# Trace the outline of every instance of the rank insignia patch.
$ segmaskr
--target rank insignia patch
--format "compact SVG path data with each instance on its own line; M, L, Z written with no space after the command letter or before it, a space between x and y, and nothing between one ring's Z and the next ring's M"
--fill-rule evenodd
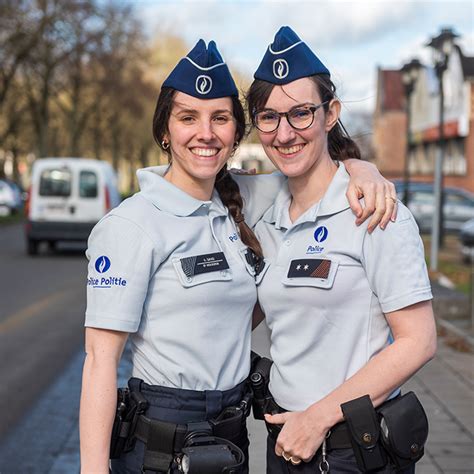
M187 277L192 277L201 274L229 269L229 265L223 252L215 252L217 253L199 255L190 257L182 258L180 260L183 271Z
M314 278L327 279L331 268L331 260L323 259L299 259L291 261L290 266L287 277L290 278L298 278L303 277L308 278Z

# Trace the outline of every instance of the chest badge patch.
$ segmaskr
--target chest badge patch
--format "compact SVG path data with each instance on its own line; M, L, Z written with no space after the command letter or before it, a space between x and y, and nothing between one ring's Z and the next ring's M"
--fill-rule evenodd
M317 227L314 233L314 239L319 243L324 242L327 238L329 233L327 227L323 226L318 226L320 227Z
M180 260L183 271L187 277L192 277L196 275L229 269L229 265L223 252L215 252L217 253L206 254L182 258Z
M290 278L314 278L327 279L331 268L331 260L325 259L297 259L291 261L290 266L287 277Z

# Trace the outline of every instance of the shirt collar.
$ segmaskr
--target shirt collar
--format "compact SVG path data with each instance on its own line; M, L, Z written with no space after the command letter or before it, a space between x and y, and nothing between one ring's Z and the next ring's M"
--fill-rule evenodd
M346 196L346 192L350 181L350 176L347 171L343 162L338 162L338 168L327 190L320 203L318 216L325 216L338 213L349 208L350 207L349 202Z
M350 207L346 196L346 192L350 178L343 163L339 162L338 168L322 200L316 203L301 216L294 224L299 224L305 222L315 222L318 217L334 214L342 211ZM282 185L282 187L275 200L274 205L267 210L262 219L268 223L275 224L276 229L285 228L290 228L292 224L288 212L291 201L291 195L288 186L287 179Z
M288 228L292 225L289 216L289 208L291 201L291 195L288 186L288 180L285 180L282 184L281 188L275 200L273 205L265 212L262 219L267 223L274 224L277 229L283 228Z
M223 204L216 190L214 190L210 201L203 201L196 199L168 181L163 177L168 169L168 165L143 168L136 171L140 189L140 194L155 205L158 209L177 216L183 217L195 214L208 214L211 210L213 215L228 215L227 209Z

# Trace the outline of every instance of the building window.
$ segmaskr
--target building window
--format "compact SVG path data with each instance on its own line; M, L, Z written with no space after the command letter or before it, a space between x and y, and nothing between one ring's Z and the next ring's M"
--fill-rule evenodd
M466 174L467 170L467 166L464 152L465 142L464 144L465 139L461 137L455 137L457 138L448 139L446 142L445 156L443 166L443 170L446 175L453 175L462 176Z

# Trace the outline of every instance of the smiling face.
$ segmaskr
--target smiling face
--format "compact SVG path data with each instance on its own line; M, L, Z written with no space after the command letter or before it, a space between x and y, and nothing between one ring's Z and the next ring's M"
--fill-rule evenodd
M233 107L231 98L227 97L215 99L199 99L178 91L174 97L167 132L163 138L170 144L171 160L174 177L180 177L180 181L207 182L213 182L220 169L224 166L231 154L236 140L236 124L233 114Z
M314 112L314 120L311 126L303 130L297 130L290 126L286 117L281 117L280 124L276 131L269 133L258 131L258 135L267 156L282 173L289 177L299 177L311 172L324 160L330 160L327 143L328 133L338 119L340 106L338 101L332 100L326 113L322 106ZM315 84L310 78L301 78L283 86L274 86L263 109L269 109L278 112L288 112L297 106L312 105L319 105L322 100Z

